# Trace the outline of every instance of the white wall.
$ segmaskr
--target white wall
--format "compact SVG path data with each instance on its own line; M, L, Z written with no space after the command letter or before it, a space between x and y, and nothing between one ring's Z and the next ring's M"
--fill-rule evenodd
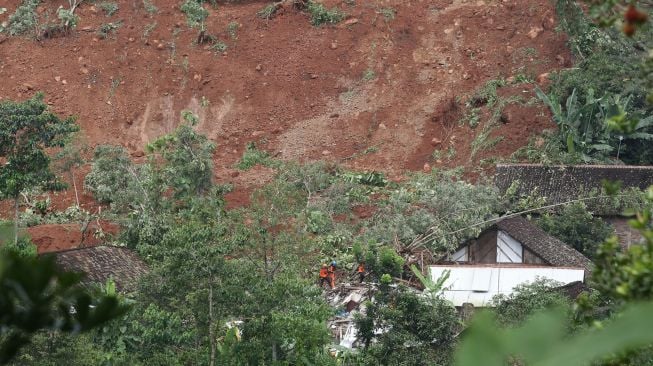
M447 270L451 271L449 277L445 283L443 294L444 298L450 301L456 306L460 306L464 303L471 303L478 308L488 306L493 296L500 294L510 295L516 285L532 282L538 278L546 278L557 281L564 285L572 282L584 280L584 269L549 267L513 267L470 265L453 265L451 266L429 266L431 278L435 281Z

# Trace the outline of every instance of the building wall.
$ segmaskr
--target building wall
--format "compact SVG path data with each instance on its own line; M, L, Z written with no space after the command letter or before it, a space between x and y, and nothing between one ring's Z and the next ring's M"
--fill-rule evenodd
M614 227L615 233L619 240L620 245L625 249L629 248L630 246L638 244L642 242L643 238L639 232L628 225L628 218L622 217L614 216L612 217L604 217L605 221Z
M488 230L480 235L470 246L469 249L470 261L473 263L480 263L489 264L496 263L497 255L497 230Z
M525 247L523 250L523 254L524 264L547 264L546 262L534 253Z

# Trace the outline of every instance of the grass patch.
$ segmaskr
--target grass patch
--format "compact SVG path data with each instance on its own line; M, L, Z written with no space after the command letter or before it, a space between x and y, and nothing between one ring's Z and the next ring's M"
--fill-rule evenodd
M149 0L143 0L143 6L145 10L148 14L153 15L157 13L158 11L158 7L157 7Z
M232 40L236 40L237 38L237 32L239 27L239 23L234 21L233 21L228 24L226 29L228 33Z
M143 39L147 39L151 33L157 26L157 22L153 22L148 24L144 27L143 35Z
M374 80L376 77L376 75L373 69L369 68L364 71L362 76L362 80L367 82L370 81Z
M377 10L377 13L383 16L385 20L386 21L390 21L395 19L396 15L396 10L392 8L381 8Z

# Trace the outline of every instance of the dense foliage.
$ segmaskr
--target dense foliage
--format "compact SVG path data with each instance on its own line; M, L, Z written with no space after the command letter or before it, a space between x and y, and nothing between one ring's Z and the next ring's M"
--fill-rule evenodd
M613 230L610 225L600 218L594 216L587 209L583 202L566 205L561 208L560 212L553 214L546 214L537 220L537 224L544 230L553 236L572 247L591 259L595 256L598 246L606 240L613 232Z

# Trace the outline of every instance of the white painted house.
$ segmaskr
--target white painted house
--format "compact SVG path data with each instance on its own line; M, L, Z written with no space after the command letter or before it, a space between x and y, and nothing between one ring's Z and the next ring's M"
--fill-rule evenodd
M582 282L591 269L591 261L574 249L548 234L522 217L504 219L486 230L476 239L468 242L453 254L448 262L429 267L431 277L436 281L446 270L450 271L450 275L444 285L443 296L457 306L461 306L465 303L470 303L477 307L489 306L493 296L500 294L510 295L517 285L534 281L538 278L546 278L565 284L580 281Z

